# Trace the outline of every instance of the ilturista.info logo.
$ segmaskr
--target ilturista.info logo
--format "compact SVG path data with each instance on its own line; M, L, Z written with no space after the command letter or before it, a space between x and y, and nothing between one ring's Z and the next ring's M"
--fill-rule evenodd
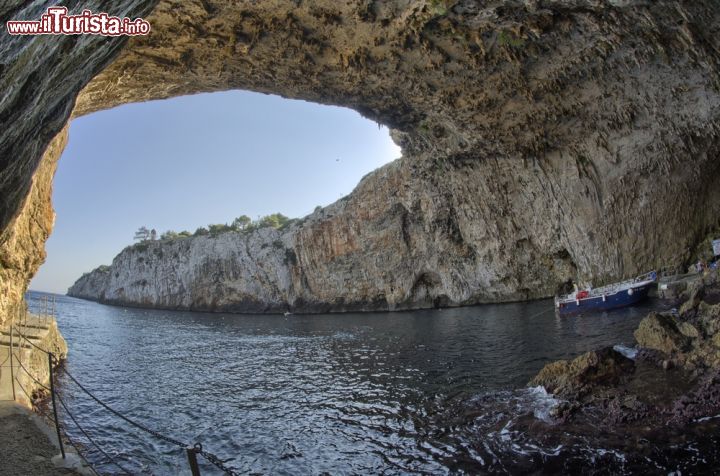
M150 23L141 18L131 19L126 17L122 18L103 13L94 13L89 10L83 10L80 14L70 15L66 7L49 7L39 20L29 21L20 20L6 21L7 32L11 35L75 35L126 36L149 35L151 28Z

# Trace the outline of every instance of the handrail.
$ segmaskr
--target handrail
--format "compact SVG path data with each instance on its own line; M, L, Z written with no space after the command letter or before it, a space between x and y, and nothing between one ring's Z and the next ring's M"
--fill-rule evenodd
M58 415L58 407L55 402L59 401L61 407L79 430L98 451L107 458L109 462L126 474L133 474L115 460L94 441L90 435L79 423L55 388L55 367L61 371L86 394L99 405L114 415L136 428L157 438L181 448L186 454L193 475L199 475L199 467L197 463L197 454L203 456L208 462L227 474L234 476L241 474L232 467L226 466L227 460L222 460L212 453L204 450L201 444L189 445L179 440L151 429L119 412L108 405L83 386L52 353L36 344L18 328L21 324L27 327L27 310L23 316L19 315L11 320L10 351L9 356L10 362L13 396L15 400L15 383L17 383L36 411L53 422L57 432L59 445L64 459L63 434L94 473L98 474L63 428ZM13 350L21 348L26 349L36 349L48 355L49 378L50 382L49 387L36 378L21 361L22 352L17 356ZM35 404L32 397L14 373L14 360L17 360L17 364L36 384L50 393L54 418L39 409ZM23 343L15 342L13 338L15 334L25 340L32 348ZM53 302L53 316L55 310Z
M142 431L162 440L172 444L186 451L191 464L194 470L193 459L196 454L200 454L209 462L227 474L235 476L240 474L234 469L224 465L228 460L222 460L215 455L207 451L203 450L202 445L197 443L194 445L189 445L177 439L163 434L149 428L124 415L111 407L101 400L88 390L73 376L68 371L63 365L59 368L85 393L97 403L112 414L123 420Z
M121 470L124 474L131 475L133 474L118 463L94 441L78 422L73 415L69 410L62 398L58 395L57 397L67 414L76 426L85 437L96 447L98 451L102 454L115 466Z
M51 391L51 389L38 380L22 363L20 359L15 356L16 359L19 365L32 380L38 385L44 389L48 391Z

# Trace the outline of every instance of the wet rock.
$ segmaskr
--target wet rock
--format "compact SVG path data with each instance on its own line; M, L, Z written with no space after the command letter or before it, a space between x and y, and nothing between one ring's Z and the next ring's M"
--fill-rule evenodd
M573 415L580 407L579 402L562 401L557 405L550 410L550 417L557 423L563 423L569 421Z
M720 371L716 370L703 376L694 390L676 400L670 410L671 416L669 421L675 424L684 425L696 420L720 414Z
M650 363L656 366L661 367L663 362L665 359L665 354L657 350L653 349L641 348L636 355L636 362L645 362Z
M642 320L634 335L639 345L644 348L653 349L669 354L687 349L690 344L690 339L679 330L679 323L672 315L652 312Z
M640 399L637 395L627 394L610 399L605 407L606 411L605 420L605 424L614 425L639 421L645 419L649 415L650 409L647 404Z
M547 364L529 384L531 386L543 386L547 392L564 397L576 397L587 393L594 387L600 385L605 386L618 384L624 376L633 374L635 363L610 347L607 347L597 351L592 351L582 355L571 361L564 360Z

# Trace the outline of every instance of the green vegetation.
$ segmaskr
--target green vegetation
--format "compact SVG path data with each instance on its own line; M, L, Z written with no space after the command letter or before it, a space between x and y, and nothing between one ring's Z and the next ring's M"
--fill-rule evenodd
M289 220L289 218L280 213L276 213L260 218L258 225L261 228L270 227L278 229L284 226Z
M232 231L236 231L232 226L225 224L210 224L208 226L209 234L214 237L226 232Z
M245 215L240 215L242 216L238 217L233 221L231 226L236 230L240 231L246 229L252 223L252 219L249 216Z
M228 232L247 233L263 228L272 228L282 230L296 223L303 223L298 219L292 219L280 213L275 213L266 216L260 217L256 220L252 220L248 215L242 215L234 219L231 224L210 224L206 227L200 227L193 233L186 231L176 232L172 230L168 230L160 235L160 239L170 241L184 238L202 236L210 236L215 237ZM134 245L136 248L143 242ZM322 209L318 205L315 210ZM147 245L143 249L147 249Z
M515 48L519 48L525 46L525 40L521 38L516 36L511 32L503 30L500 33L498 37L498 44L502 45L506 45Z
M446 15L448 12L449 8L451 8L455 2L455 0L429 0L429 11L434 17Z

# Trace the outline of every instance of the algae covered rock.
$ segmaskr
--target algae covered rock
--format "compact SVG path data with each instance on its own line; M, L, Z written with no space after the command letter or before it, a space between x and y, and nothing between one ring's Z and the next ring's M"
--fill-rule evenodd
M688 322L681 322L679 325L679 331L684 335L692 339L697 338L700 336L698 329L693 325Z
M638 328L634 333L635 338L640 346L645 348L657 350L667 354L687 350L690 344L690 338L682 333L679 328L679 323L670 315L652 312L642 320Z
M529 386L543 386L547 392L560 396L576 396L586 393L594 387L600 385L614 385L620 382L623 377L633 373L635 366L633 361L610 347L585 353L571 361L563 360L548 364L530 381Z

